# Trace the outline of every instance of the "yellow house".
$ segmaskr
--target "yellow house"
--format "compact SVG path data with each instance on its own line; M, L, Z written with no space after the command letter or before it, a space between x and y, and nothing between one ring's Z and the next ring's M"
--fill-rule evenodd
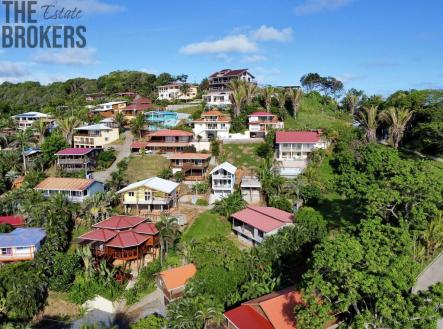
M177 206L177 188L180 184L157 177L153 177L133 183L117 192L117 193L122 195L123 204L124 204L126 213L135 210L139 212L143 210L149 212L168 212L173 208Z
M109 127L104 124L96 124L87 126L80 127L75 129L76 131L74 135L74 148L102 148L106 145L111 143L119 139L119 132L118 128Z

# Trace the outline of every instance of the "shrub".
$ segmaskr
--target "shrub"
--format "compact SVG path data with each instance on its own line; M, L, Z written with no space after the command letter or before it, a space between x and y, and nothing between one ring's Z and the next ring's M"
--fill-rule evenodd
M169 179L173 176L172 171L170 168L165 168L160 172L161 173L157 176L164 179Z
M51 290L58 291L68 291L72 283L75 279L75 275L80 268L80 257L76 254L65 254L60 252L55 255L53 265L53 275L49 282L49 286Z
M121 295L123 291L123 287L114 280L107 282L100 281L97 277L86 277L82 274L77 276L74 282L69 291L69 299L74 303L78 304L82 304L88 300L94 298L97 294L112 301L116 300Z
M211 143L211 152L215 157L219 156L220 152L220 142L216 140L213 140Z
M159 329L166 328L167 324L167 320L159 316L155 315L149 315L148 317L144 318L141 319L132 325L131 324L130 329Z
M155 274L161 270L161 266L159 260L155 260L140 270L137 280L133 288L126 291L124 296L128 305L134 304L140 300L144 296L149 293L154 291L156 288L155 278Z
M115 151L113 149L109 149L101 152L100 153L98 156L97 160L98 166L100 169L104 169L109 168L116 159Z
M209 186L208 182L199 182L201 183L197 183L193 185L192 186L192 191L195 193L202 194L207 192L209 188Z
M196 204L196 205L201 206L206 206L208 205L208 201L205 199L197 199Z

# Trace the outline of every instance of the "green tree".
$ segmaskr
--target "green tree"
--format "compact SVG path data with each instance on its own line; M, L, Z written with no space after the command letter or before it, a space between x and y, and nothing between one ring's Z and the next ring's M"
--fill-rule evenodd
M231 216L234 213L242 209L246 206L246 201L244 201L240 192L239 191L235 191L235 192L224 198L216 202L213 209L214 211L215 212L227 218Z
M389 127L390 137L390 142L394 148L398 148L399 145L403 137L408 123L411 119L414 112L404 108L398 108L390 107L382 112L381 112L379 116L381 121L387 123Z
M69 117L57 120L57 123L58 127L61 131L69 146L72 147L73 143L73 137L75 130L75 128L79 127L81 125L81 121L77 118L73 116L72 116L70 117Z
M126 122L125 116L124 116L123 112L120 112L120 111L116 113L114 117L116 123L118 127L120 132L122 131L124 126L125 126Z
M299 88L289 88L286 90L286 94L288 98L291 102L293 115L294 119L297 115L299 106L301 99L303 96L303 90Z
M138 113L136 117L131 121L131 131L141 139L142 138L142 134L146 123L144 114L142 113Z
M58 133L53 132L50 136L49 136L45 139L41 146L41 150L44 157L45 161L49 162L54 160L55 158L55 153L69 146L65 138Z
M176 218L172 217L162 216L156 224L156 226L159 232L160 240L160 245L161 249L160 252L161 260L161 264L163 264L163 255L168 253L168 251L175 243L178 237L180 232L178 223Z
M232 104L233 111L234 117L239 117L244 105L245 105L247 98L247 96L244 82L243 81L239 79L235 79L230 82L230 88L232 92L230 95L230 100Z
M28 129L24 130L20 130L16 132L13 138L17 143L18 149L20 150L22 157L23 164L23 168L25 175L27 172L27 166L25 152L26 148L29 147L31 138L32 138L32 131L31 129Z
M364 130L365 134L366 141L370 143L376 142L376 132L378 125L378 108L375 106L371 106L369 107L363 107L361 111L358 112L357 119L360 124Z

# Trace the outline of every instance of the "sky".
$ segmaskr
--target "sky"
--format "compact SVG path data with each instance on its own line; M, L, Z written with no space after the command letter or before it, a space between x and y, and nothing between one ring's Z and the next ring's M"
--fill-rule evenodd
M70 49L0 49L0 82L7 81L15 82L34 80L45 84L75 77L95 78L115 70L138 70L155 74L168 72L174 75L187 74L189 82L198 82L215 71L226 68L248 68L260 84L285 85L298 85L301 76L311 71L326 76L333 76L343 81L346 89L352 88L363 89L366 93L387 95L399 89L443 88L443 1L439 0L225 0L171 0L165 1L143 0L118 1L114 0L38 0L38 5L55 2L57 7L76 8L83 10L81 18L69 21L48 20L46 24L84 25L86 30L87 47ZM0 11L0 22L4 23L4 13Z

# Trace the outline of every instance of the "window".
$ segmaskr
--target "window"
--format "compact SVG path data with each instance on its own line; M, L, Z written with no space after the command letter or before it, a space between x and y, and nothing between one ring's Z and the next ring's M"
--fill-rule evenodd
M134 197L134 192L128 192L128 196L130 197Z
M258 236L261 238L263 238L264 235L262 231L258 230Z
M12 249L10 248L2 248L1 251L1 255L11 255L12 253Z

